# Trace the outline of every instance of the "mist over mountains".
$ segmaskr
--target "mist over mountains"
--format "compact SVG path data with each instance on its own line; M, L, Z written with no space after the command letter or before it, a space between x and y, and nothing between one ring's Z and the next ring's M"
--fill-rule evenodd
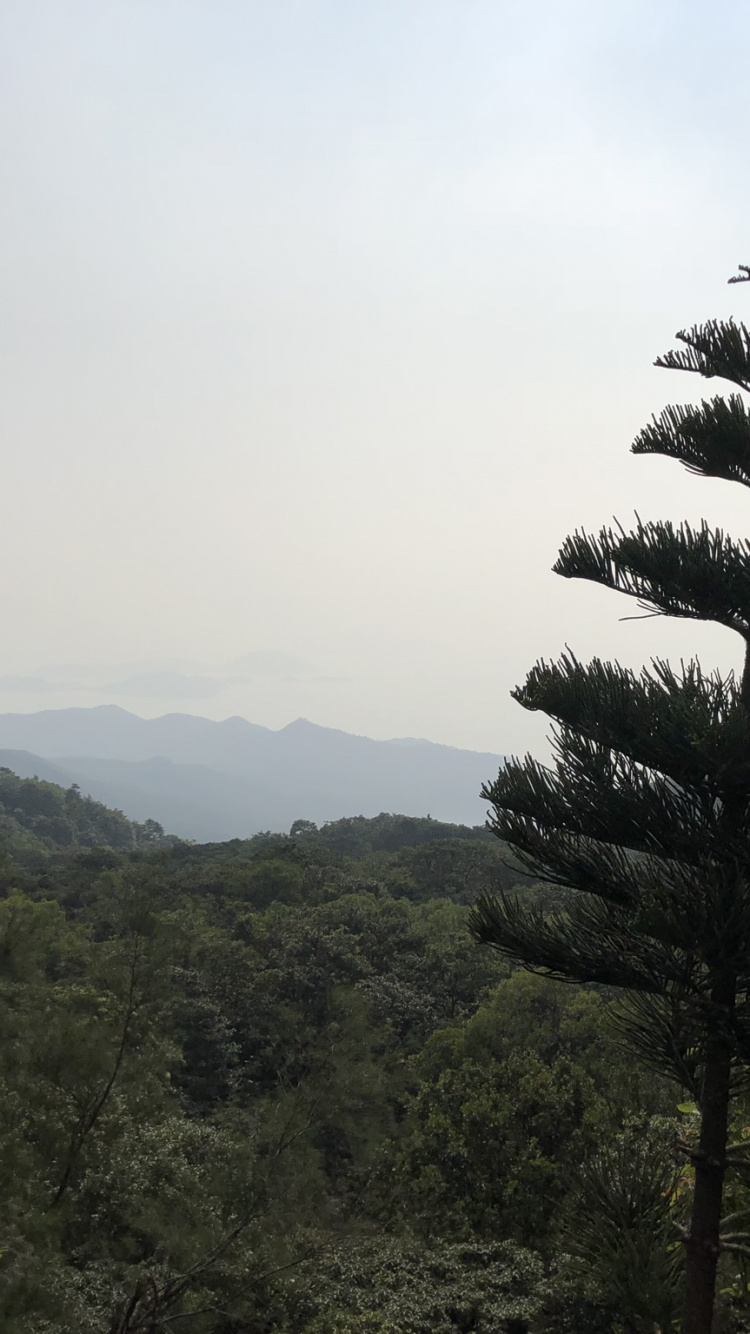
M70 694L80 697L77 702L87 704L86 696L123 697L144 700L184 701L206 699L224 694L233 687L271 680L292 682L321 679L312 665L296 655L276 650L257 650L220 664L180 659L170 659L159 662L133 662L97 666L83 663L58 664L31 674L0 676L0 695L57 697L55 704L65 707Z
M24 776L38 776L67 786L76 782L83 791L137 820L156 819L171 833L203 841L245 837L262 830L286 831L298 817L321 823L351 815L373 816L388 811L474 825L484 821L486 809L478 794L483 781L494 777L504 758L500 755L462 750L417 739L379 741L320 726L301 718L276 732L235 716L219 722L180 712L146 720L115 705L0 715L0 763Z

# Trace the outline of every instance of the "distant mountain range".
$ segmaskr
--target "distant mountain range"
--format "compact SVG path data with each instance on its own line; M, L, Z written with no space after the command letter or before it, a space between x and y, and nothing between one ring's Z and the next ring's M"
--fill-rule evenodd
M28 714L0 714L0 764L23 776L35 775L68 786L76 782L84 792L138 820L156 819L171 833L203 841L246 837L261 830L286 831L295 819L310 819L318 824L352 815L374 816L385 810L472 825L483 823L486 808L478 796L482 782L495 776L504 759L500 755L461 750L421 740L378 741L315 725L301 718L276 732L236 716L219 722L187 714L170 714L146 720L116 706L49 710Z

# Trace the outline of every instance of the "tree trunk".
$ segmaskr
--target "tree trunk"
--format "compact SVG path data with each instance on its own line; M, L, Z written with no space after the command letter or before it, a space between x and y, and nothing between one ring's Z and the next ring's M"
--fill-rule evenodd
M735 1003L735 979L724 979L712 991L712 1001L717 1010L706 1044L706 1057L701 1109L702 1120L699 1145L695 1160L695 1189L689 1237L686 1244L686 1303L682 1334L712 1334L728 1129L731 1065L726 1020Z

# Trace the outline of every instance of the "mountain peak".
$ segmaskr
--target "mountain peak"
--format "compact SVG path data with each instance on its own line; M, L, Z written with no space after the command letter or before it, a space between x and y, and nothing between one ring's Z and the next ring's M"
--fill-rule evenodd
M503 763L502 756L456 749L417 739L377 740L320 725L302 716L278 730L261 727L239 716L218 721L182 712L144 719L113 704L27 714L0 714L0 749L24 751L58 765L95 797L139 820L150 817L181 837L243 837L262 829L287 830L296 819L310 819L319 824L349 816L372 816L388 811L470 825L482 823L487 810L478 793Z

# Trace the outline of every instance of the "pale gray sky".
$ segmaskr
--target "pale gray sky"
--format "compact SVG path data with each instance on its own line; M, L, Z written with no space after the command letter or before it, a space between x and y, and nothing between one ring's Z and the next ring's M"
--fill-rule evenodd
M657 652L731 666L740 653L729 633L684 623L619 621L635 609L613 594L553 577L549 568L567 531L621 517L707 518L743 535L750 524L750 497L727 484L694 480L672 463L629 456L631 437L659 406L714 389L650 367L680 326L717 314L750 318L750 290L723 285L738 262L750 262L749 8L732 0L559 1L407 0L4 0L0 13L3 522L1 711L115 702L148 716L175 708L219 718L235 712L275 728L298 716L378 737L416 735L482 750L540 749L547 724L508 699L537 656L572 649L637 664Z

